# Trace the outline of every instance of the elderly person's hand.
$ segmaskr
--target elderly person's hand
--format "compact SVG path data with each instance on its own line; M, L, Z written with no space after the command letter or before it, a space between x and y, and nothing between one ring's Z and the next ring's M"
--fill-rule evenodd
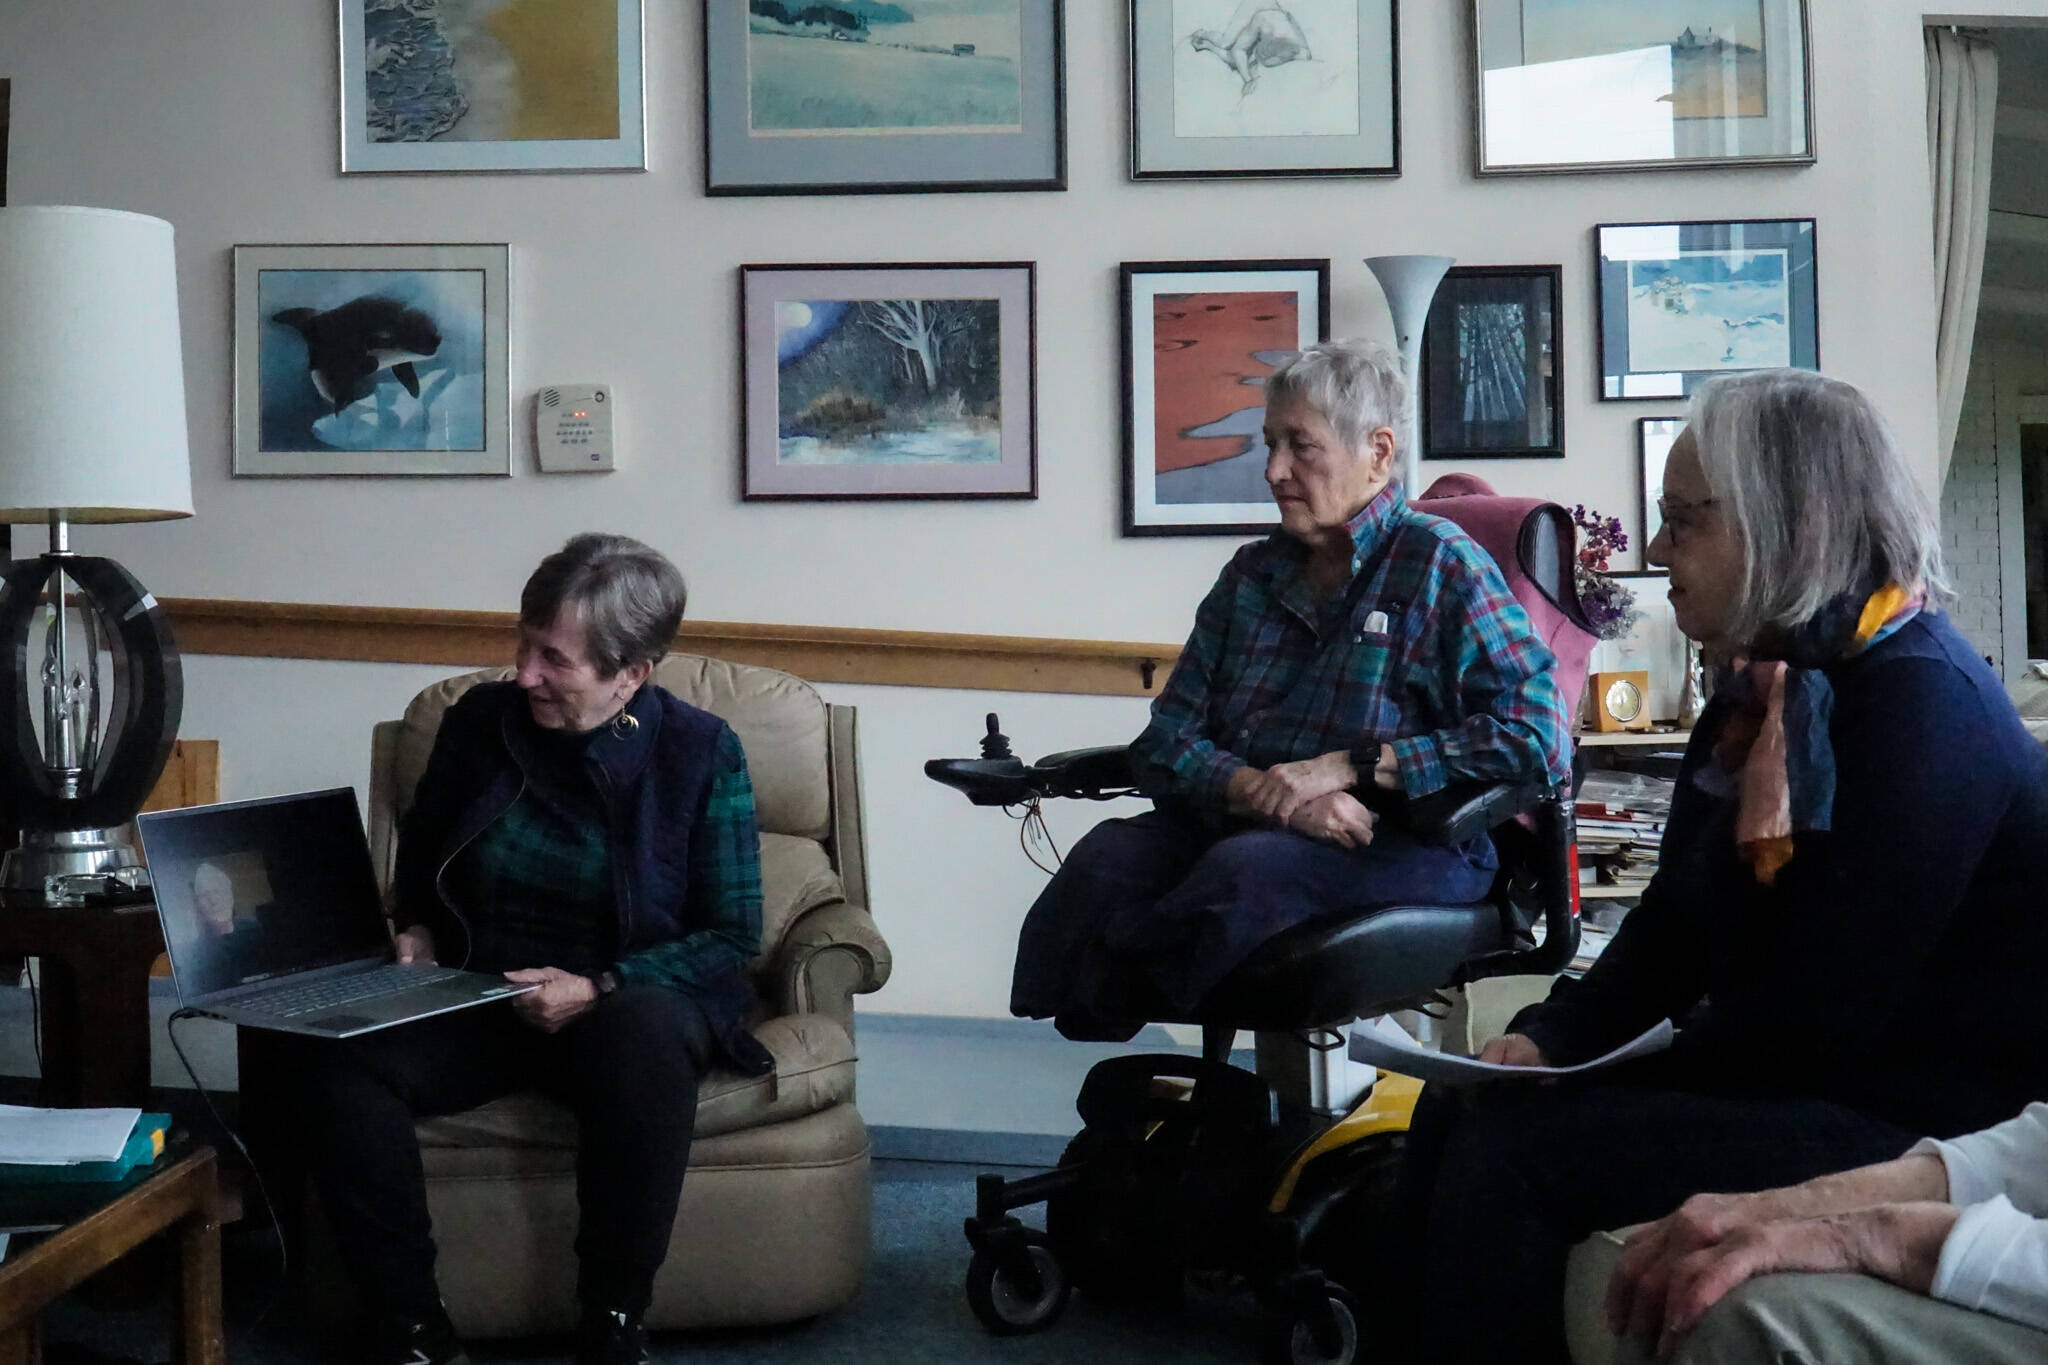
M1508 1033L1492 1039L1481 1048L1477 1060L1491 1064L1515 1067L1545 1067L1551 1064L1539 1046L1523 1033Z
M396 962L403 965L433 965L437 962L434 934L424 926L414 926L396 933L393 941Z
M1290 825L1296 812L1306 804L1331 793L1349 791L1361 778L1347 751L1337 750L1308 759L1278 764L1263 770L1247 766L1232 775L1229 797L1233 808L1282 825Z
M1948 1203L1917 1202L1878 1206L1819 1217L1742 1224L1718 1240L1672 1263L1656 1317L1642 1314L1631 1335L1661 1357L1669 1355L1677 1343L1715 1303L1749 1279L1762 1274L1793 1272L1868 1274L1924 1295L1931 1288L1943 1245L1962 1211Z
M1345 848L1362 847L1371 844L1376 816L1346 790L1328 792L1299 806L1288 820L1288 827L1311 838Z
M507 980L520 984L537 984L539 988L516 997L512 1003L524 1021L546 1033L555 1033L593 1006L599 996L598 984L591 978L551 967L510 971L504 974Z
M1792 1212L1782 1201L1782 1190L1750 1194L1701 1194L1691 1197L1674 1213L1631 1231L1608 1284L1604 1307L1609 1328L1618 1336L1631 1337L1651 1345L1661 1333L1672 1276L1682 1263L1743 1230L1763 1226Z

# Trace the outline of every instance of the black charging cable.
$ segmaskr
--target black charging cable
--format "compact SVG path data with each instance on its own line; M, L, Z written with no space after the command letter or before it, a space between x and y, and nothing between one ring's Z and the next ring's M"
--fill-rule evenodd
M256 1182L258 1193L269 1216L279 1249L279 1280L267 1303L252 1323L252 1327L261 1326L282 1299L289 1277L289 1249L278 1212L259 1168L239 1134L227 1123L199 1078L177 1035L177 1024L187 1019L201 1017L197 1012L188 1008L179 1008L169 1016L166 1031L177 1057L214 1123L240 1154Z

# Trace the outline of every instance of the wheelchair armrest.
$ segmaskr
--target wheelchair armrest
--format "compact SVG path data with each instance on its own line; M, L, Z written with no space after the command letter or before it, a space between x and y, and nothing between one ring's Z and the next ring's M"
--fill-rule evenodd
M1032 767L1047 794L1064 797L1095 798L1126 793L1136 789L1135 767L1128 745L1084 748L1056 753L1042 758Z
M1557 975L1566 969L1578 951L1580 934L1575 827L1570 781L1544 792L1530 812L1536 845L1532 891L1545 926L1544 941L1529 948L1484 957L1468 963L1459 978L1463 981L1502 975Z
M1382 800L1368 802L1426 841L1448 845L1463 843L1536 806L1549 793L1547 784L1539 780L1520 782L1475 782L1454 784L1422 797L1409 799L1374 791Z

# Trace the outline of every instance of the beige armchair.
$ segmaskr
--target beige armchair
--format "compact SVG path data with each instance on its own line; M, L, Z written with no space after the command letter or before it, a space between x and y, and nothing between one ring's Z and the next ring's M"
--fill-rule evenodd
M751 974L764 1007L754 1031L776 1060L773 1074L755 1079L714 1071L702 1083L690 1161L669 1256L657 1279L647 1324L656 1329L788 1321L832 1309L851 1299L865 1270L870 1226L869 1142L855 1099L852 996L880 989L890 973L890 955L869 914L854 709L827 705L810 685L786 673L673 654L657 665L653 681L731 724L746 752L757 798L764 888L763 937ZM565 1331L574 1323L574 1120L567 1110L537 1094L523 1094L419 1125L443 1296L460 1333L483 1338ZM382 883L390 886L397 826L426 764L443 711L471 685L511 675L500 668L451 678L421 691L402 718L374 729L369 812L372 851Z

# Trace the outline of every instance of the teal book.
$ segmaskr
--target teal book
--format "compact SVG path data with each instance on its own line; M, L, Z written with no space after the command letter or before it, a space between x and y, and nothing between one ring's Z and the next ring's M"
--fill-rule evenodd
M121 1155L112 1161L84 1162L63 1165L0 1163L0 1183L23 1184L70 1182L101 1182L121 1179L138 1167L150 1164L161 1154L173 1120L169 1114L144 1112L140 1115Z

